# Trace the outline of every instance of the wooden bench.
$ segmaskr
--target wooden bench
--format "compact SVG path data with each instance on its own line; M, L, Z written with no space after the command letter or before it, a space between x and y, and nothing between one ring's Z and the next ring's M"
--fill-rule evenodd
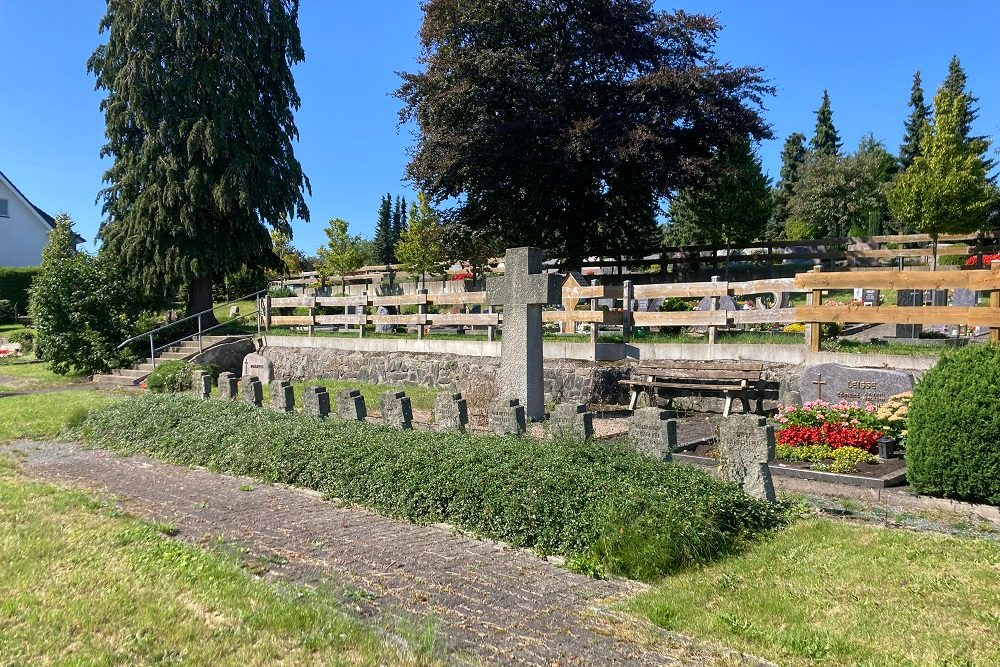
M729 417L734 396L739 397L746 413L751 413L749 401L750 393L757 394L764 368L762 363L703 361L649 361L640 363L632 370L632 380L619 380L619 384L629 386L631 390L629 409L634 410L642 393L649 393L650 405L656 405L657 390L662 388L689 391L693 393L723 393L726 399L723 415Z

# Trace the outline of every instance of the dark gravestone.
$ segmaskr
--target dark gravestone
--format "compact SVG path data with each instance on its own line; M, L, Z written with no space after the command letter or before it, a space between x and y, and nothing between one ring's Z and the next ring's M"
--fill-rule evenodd
M254 353L244 357L242 365L242 373L243 377L254 376L263 384L270 384L273 379L273 364L267 357Z
M226 400L235 400L238 396L238 379L233 373L227 372L219 373L218 381L219 393L219 399Z
M740 309L735 300L732 296L726 295L719 298L718 310L723 311L736 311ZM711 301L712 297L703 297L696 306L694 310L699 311L707 311L711 310Z
M720 466L723 478L741 486L749 496L775 502L775 493L768 464L774 457L775 446L773 426L768 425L766 418L753 415L734 415L720 422L719 435Z
M289 413L294 411L294 391L289 381L283 380L277 383L272 383L271 390L271 404L273 409L277 411Z
M442 430L464 432L468 423L468 409L467 402L460 393L446 393L437 394L435 405L435 421Z
M355 389L341 390L336 395L336 406L337 416L341 419L353 421L364 421L367 416L367 411L365 401L359 390Z
M199 398L206 401L210 396L213 383L212 376L206 371L198 369L192 372L192 392Z
M410 398L406 396L405 392L390 390L383 393L381 397L381 404L382 420L384 424L405 430L411 429L413 420L411 403Z
M669 417L670 413L655 407L637 409L629 419L629 437L636 449L641 453L666 461L672 460L672 450L677 444L677 422Z
M803 372L800 383L800 395L803 402L819 400L835 403L842 401L880 405L896 394L912 391L914 383L913 376L909 373L889 370L845 367L837 364L820 364L806 367Z
M910 290L902 289L897 291L897 306L904 307L918 306L922 305L923 292L918 290ZM922 330L922 326L918 324L896 324L896 338L919 338Z
M941 290L929 290L924 292L923 301L924 305L935 306L948 306L948 290Z
M548 428L550 435L554 438L565 438L588 439L593 437L593 413L589 412L585 404L559 404L554 409L550 417Z
M880 290L874 289L863 289L861 301L864 306L878 306L880 303Z
M239 381L239 392L241 400L257 407L262 407L263 400L262 387L260 380L255 376L244 376Z
M394 325L388 324L375 324L375 333L392 333L394 330ZM391 314L389 310L384 306L379 306L376 312L376 316L386 316Z
M303 389L303 412L307 415L319 418L326 418L330 412L330 399L329 394L326 388L321 386L312 386Z
M490 430L497 435L523 435L526 430L526 422L525 409L518 399L504 399L493 403L489 409L488 418Z
M952 290L951 305L958 307L975 307L978 303L978 294L976 291L962 288Z

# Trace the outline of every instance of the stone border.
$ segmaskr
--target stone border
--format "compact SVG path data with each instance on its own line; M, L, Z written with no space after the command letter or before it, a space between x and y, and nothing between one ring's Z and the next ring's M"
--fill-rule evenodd
M892 487L904 486L906 482L905 469L879 478L873 478L821 471L785 467L772 464L768 466L775 476L790 477L836 485L856 487L867 489L886 489ZM719 466L719 460L712 458L674 452L674 461L705 467L715 468Z

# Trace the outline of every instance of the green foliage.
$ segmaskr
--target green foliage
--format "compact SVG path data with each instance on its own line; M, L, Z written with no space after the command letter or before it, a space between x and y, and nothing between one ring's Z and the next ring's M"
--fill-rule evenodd
M290 68L304 58L297 24L299 0L204 3L185 3L178 0L109 0L99 29L109 37L89 58L88 67L107 96L100 104L105 116L107 142L101 153L114 161L103 177L107 185L100 195L107 218L100 230L101 247L146 294L170 294L184 284L190 285L188 312L210 309L213 279L237 271L242 266L278 268L267 226L290 233L289 219L309 219L303 193L310 188L293 150L298 134L293 113L300 103Z
M303 253L292 245L290 231L278 230L277 229L270 232L270 236L272 244L272 250L279 260L280 270L273 273L284 277L297 274L302 271L305 258Z
M12 319L14 316L14 305L9 301L5 299L0 299L0 322Z
M817 117L814 135L810 141L810 147L816 154L826 156L838 156L841 146L841 141L832 120L832 110L828 91L824 90L822 102L820 108L815 112Z
M916 385L908 411L906 451L907 474L910 484L920 493L1000 505L1000 409L1000 345L967 346L942 356L938 363Z
M22 329L21 330L15 331L6 336L9 342L16 343L21 345L22 353L28 353L32 351L34 347L35 333L32 329Z
M776 239L781 237L785 224L789 217L788 204L798 180L798 171L807 156L807 150L805 146L806 136L797 132L788 136L783 147L781 155L781 165L778 182L772 192L773 203L772 212L772 218L765 233L767 239Z
M115 349L119 344L133 334L138 309L134 295L121 275L104 259L76 252L71 218L61 213L43 251L40 271L33 284L30 299L30 311L36 330L36 343L39 356L46 360L51 370L62 375L72 372L90 374L106 372L129 361L129 353Z
M341 277L341 290L346 289L346 275L356 271L364 265L365 257L361 237L357 235L353 236L349 235L349 223L341 218L330 219L325 231L328 240L326 245L321 247L317 251L325 273Z
M28 311L29 291L33 280L38 274L40 268L34 267L20 268L0 267L0 299L6 300L16 307L18 314L24 314Z
M375 260L378 264L390 265L396 262L395 249L395 240L391 194L386 194L381 201L378 214L373 241L373 249Z
M909 103L911 112L905 124L905 132L903 142L900 147L899 156L899 162L903 170L907 169L919 155L923 155L923 147L921 141L921 136L924 124L930 121L931 111L925 102L924 92L922 88L921 75L919 70L914 74Z
M218 377L219 370L215 365L198 364L183 360L169 360L158 363L156 367L148 376L146 382L147 388L153 393L175 393L192 390L193 386L193 371L202 370L209 372L214 378Z
M857 463L877 463L879 458L862 449L848 446L835 449L826 445L816 445L796 446L776 445L776 458L789 461L808 462L818 464L830 472L849 474L857 471Z
M430 207L428 197L422 192L418 192L418 202L411 203L408 226L397 243L395 251L402 269L421 277L426 287L426 274L442 274L447 270L448 258L444 245L443 226L437 213Z
M697 303L677 297L671 297L666 299L659 305L658 312L681 312L692 311ZM661 334L666 335L677 335L682 331L683 327L679 326L665 326L659 328Z
M126 453L145 451L179 462L314 489L343 500L365 504L386 514L423 522L445 521L483 536L548 553L587 555L592 568L595 557L605 572L649 579L694 563L706 562L738 547L762 531L782 524L781 508L749 498L734 485L722 483L691 467L658 462L610 444L575 442L550 443L518 438L479 437L462 434L401 431L375 425L321 420L257 409L237 402L199 401L187 396L148 396L134 398L88 416L81 432L88 445Z
M424 1L423 6L421 73L405 75L396 95L405 103L400 119L417 123L420 136L406 173L435 202L456 199L455 221L488 233L502 247L539 245L551 255L577 262L586 256L635 254L658 247L660 203L678 190L710 173L715 154L749 135L756 141L771 136L759 110L762 98L773 93L759 68L722 65L713 52L720 23L712 16L659 11L648 0L561 3L514 0L487 2Z

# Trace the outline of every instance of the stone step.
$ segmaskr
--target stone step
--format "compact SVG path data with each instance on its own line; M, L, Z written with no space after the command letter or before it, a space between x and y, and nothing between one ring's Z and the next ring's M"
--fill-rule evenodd
M138 369L115 369L112 373L113 375L135 379L141 379L146 377L149 373L149 371Z
M134 379L118 375L95 375L93 378L93 382L99 384L106 384L124 386L135 386L139 381Z
M158 358L158 359L171 360L186 360L193 354L189 352L162 352Z

